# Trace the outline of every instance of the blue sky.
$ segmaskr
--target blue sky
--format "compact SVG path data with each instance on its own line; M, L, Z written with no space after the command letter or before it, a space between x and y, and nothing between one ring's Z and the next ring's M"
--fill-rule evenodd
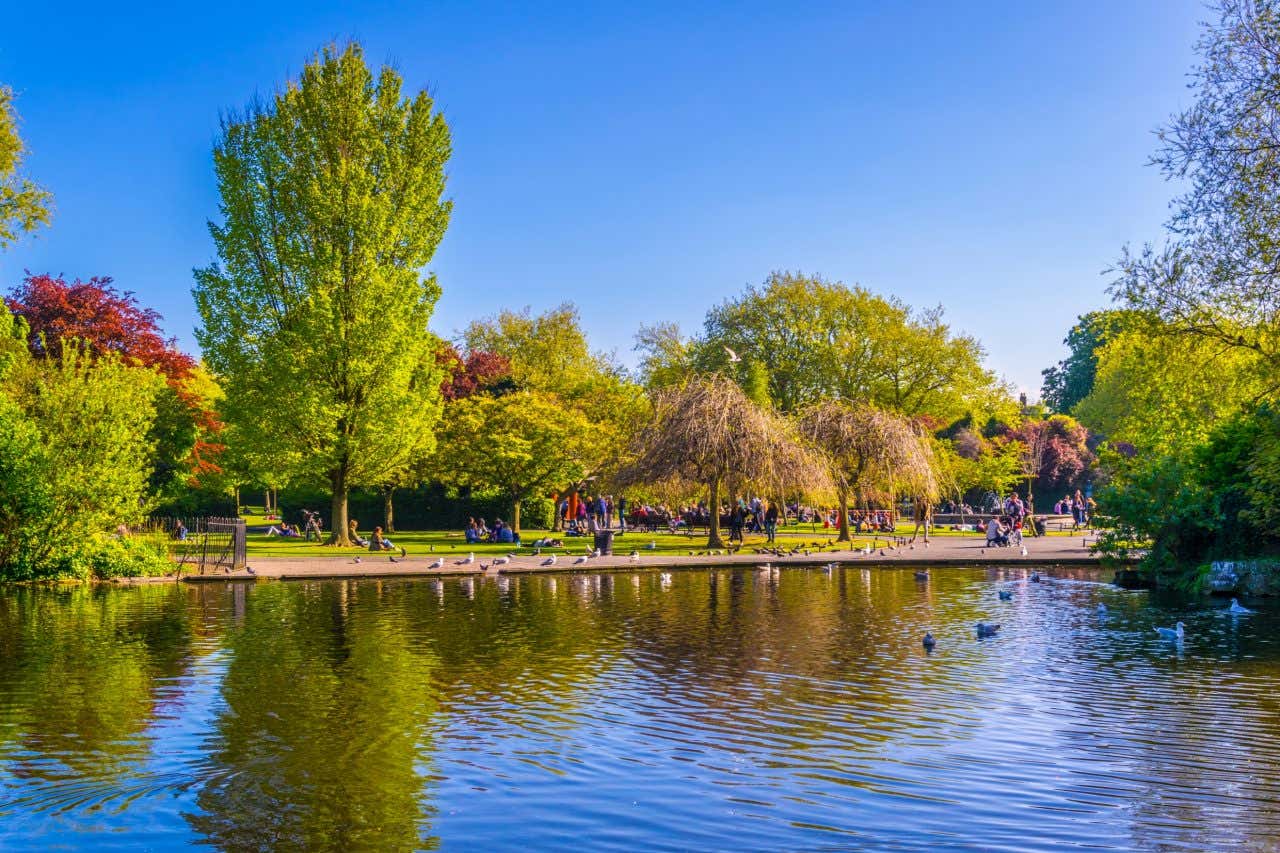
M1189 101L1186 83L1204 5L1184 0L993 2L566 4L268 2L171 5L21 4L7 10L0 45L0 80L18 92L30 174L56 194L54 226L0 256L0 289L9 290L27 269L83 277L107 274L165 316L165 329L194 351L191 270L214 257L205 222L217 212L210 154L220 112L275 88L327 40L359 39L371 61L391 61L414 88L429 87L453 129L455 152L449 171L455 218L432 266L445 287L433 327L447 336L499 308L577 303L594 345L633 362L632 337L641 322L676 321L688 332L699 328L706 309L777 269L804 270L897 296L918 307L942 304L952 325L982 338L992 367L1035 395L1041 369L1064 356L1061 340L1077 314L1106 304L1104 271L1125 244L1159 239L1173 188L1146 162L1156 142L1152 130Z

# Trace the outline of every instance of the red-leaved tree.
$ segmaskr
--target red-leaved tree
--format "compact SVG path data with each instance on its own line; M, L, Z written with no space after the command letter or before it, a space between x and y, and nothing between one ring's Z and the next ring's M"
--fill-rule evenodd
M80 338L96 353L116 352L127 361L156 369L172 381L180 381L188 377L195 366L195 360L179 350L174 339L165 339L159 329L160 315L152 309L142 307L132 293L116 291L109 276L68 283L61 277L28 274L21 285L13 291L8 301L11 310L25 318L31 329L30 348L35 355L60 356L62 339Z
M511 362L504 356L489 352L472 352L464 359L453 344L446 344L437 354L437 362L448 368L449 376L443 382L441 388L444 399L450 401L466 398L478 393L491 392L504 385L511 377Z
M183 471L193 478L221 471L216 460L223 447L215 438L223 427L213 411L188 385L197 366L195 359L178 349L175 338L164 338L159 325L161 317L155 310L141 306L133 293L116 291L109 276L67 282L63 277L27 274L21 285L13 290L7 301L11 311L23 317L31 327L29 346L33 355L60 359L64 339L80 339L96 354L117 353L127 362L154 369L166 377L176 405L158 404L157 437L158 455L156 480L171 480ZM164 460L167 448L182 458Z

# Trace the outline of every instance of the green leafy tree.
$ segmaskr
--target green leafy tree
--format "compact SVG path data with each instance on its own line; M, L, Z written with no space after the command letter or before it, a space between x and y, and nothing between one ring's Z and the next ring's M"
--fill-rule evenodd
M489 353L505 358L510 366L511 376L517 387L564 393L596 373L616 372L616 368L603 356L592 352L581 324L577 308L570 303L566 303L536 316L527 308L520 311L504 310L493 316L471 322L462 335L467 353Z
M680 384L690 378L694 371L692 360L693 354L691 344L682 335L678 326L673 323L659 323L652 325L642 325L636 335L634 349L641 354L638 372L641 383L648 388L661 388Z
M722 373L749 389L765 384L771 404L784 413L793 413L828 398L846 399L911 416L931 414L949 423L975 407L987 409L991 397L1007 394L982 365L984 354L976 338L953 333L937 309L915 314L903 303L875 295L862 288L793 273L773 273L761 287L749 287L743 295L713 308L707 315L702 335L689 344L691 365L695 371ZM680 364L674 358L680 351L668 332L644 335L639 342L651 372L661 365Z
M1042 372L1043 379L1042 396L1046 405L1055 412L1068 413L1092 391L1097 371L1097 352L1107 341L1122 330L1131 317L1129 311L1108 310L1091 312L1080 316L1076 325L1069 331L1064 343L1070 350L1068 357Z
M86 349L65 344L58 360L30 357L20 345L27 325L0 304L0 465L4 489L0 489L0 567L12 580L81 573L97 567L73 558L87 552L117 525L139 521L147 505L152 445L148 437L155 417L154 399L164 386L162 377L150 369L126 365L114 353L93 358Z
M1270 380L1265 363L1255 354L1243 349L1226 347L1213 340L1170 334L1162 324L1122 331L1099 351L1097 379L1091 393L1074 408L1078 419L1113 442L1127 442L1143 453L1169 453L1201 443L1216 424L1265 392Z
M224 123L214 157L223 221L210 227L221 261L197 272L194 292L202 321L197 335L208 363L225 387L225 417L242 438L298 461L298 475L325 481L332 492L331 543L346 544L347 497L353 485L381 485L431 447L440 409L442 372L435 357L440 344L427 329L440 289L434 277L422 275L447 227L452 203L443 200L450 131L425 91L404 98L401 77L387 66L372 74L358 45L326 48L268 103Z
M647 406L643 391L606 355L592 351L574 305L565 304L536 316L529 311L506 311L470 324L463 335L468 358L482 352L505 359L510 367L512 383L518 388L556 399L562 407L583 418L582 432L574 446L574 462L584 468L582 476L600 474L614 463ZM581 478L577 476L560 481L564 488Z
M1167 177L1189 187L1176 203L1168 226L1172 239L1163 247L1124 252L1117 266L1116 295L1129 306L1156 314L1168 327L1183 336L1210 340L1225 348L1245 350L1265 360L1272 370L1271 394L1280 389L1280 207L1280 128L1273 106L1280 101L1280 76L1276 72L1277 47L1280 43L1280 3L1275 0L1223 0L1215 6L1219 20L1207 24L1197 47L1202 59L1191 73L1194 102L1160 131L1161 146L1154 159Z
M582 479L594 458L587 436L592 426L579 411L563 405L557 398L540 391L520 391L498 396L476 395L452 403L442 424L437 455L439 476L448 483L483 491L498 491L511 502L511 526L520 531L522 503L532 498L545 496L563 484Z
M13 105L14 95L10 88L0 85L0 251L16 241L22 233L28 233L49 222L52 197L49 193L21 175L21 166L25 148L18 131L19 118Z

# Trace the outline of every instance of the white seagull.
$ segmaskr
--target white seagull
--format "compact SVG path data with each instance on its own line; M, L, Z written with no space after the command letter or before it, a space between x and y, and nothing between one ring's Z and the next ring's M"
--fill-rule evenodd
M438 569L443 567L445 562L443 557L439 557L434 561L430 564L428 568L433 569Z
M552 554L551 556L541 562L541 566L554 566L557 560L556 555Z
M730 363L736 363L741 361L741 358L734 350L727 346L723 346L724 351L728 356Z
M1184 623L1180 621L1176 623L1176 627L1172 629L1165 627L1155 627L1153 630L1159 635L1161 639L1173 641L1180 641L1185 637Z
M1237 599L1233 598L1230 606L1228 609L1230 613L1243 615L1246 614L1250 614L1254 612L1253 610L1240 605Z

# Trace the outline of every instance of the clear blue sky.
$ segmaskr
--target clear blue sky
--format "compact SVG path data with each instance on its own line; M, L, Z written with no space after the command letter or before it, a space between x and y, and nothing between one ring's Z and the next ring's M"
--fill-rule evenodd
M429 87L452 127L455 146L449 185L456 215L432 266L445 288L433 327L449 337L471 319L504 308L577 302L594 345L632 362L632 337L640 323L668 319L693 332L709 307L777 269L804 270L896 295L917 306L943 304L952 324L983 339L992 367L1035 395L1041 369L1064 355L1061 340L1077 314L1106 304L1104 270L1125 245L1159 238L1172 188L1146 163L1156 126L1188 102L1187 75L1204 6L1186 0L939 2L538 4L318 2L204 3L180 11L158 4L19 3L6 8L0 46L0 80L18 90L31 174L56 194L54 226L0 257L0 285L7 292L28 269L77 276L108 275L164 314L166 330L194 351L190 270L214 257L205 221L217 213L210 154L220 112L276 87L325 41L356 37L372 60L394 62L412 87Z

